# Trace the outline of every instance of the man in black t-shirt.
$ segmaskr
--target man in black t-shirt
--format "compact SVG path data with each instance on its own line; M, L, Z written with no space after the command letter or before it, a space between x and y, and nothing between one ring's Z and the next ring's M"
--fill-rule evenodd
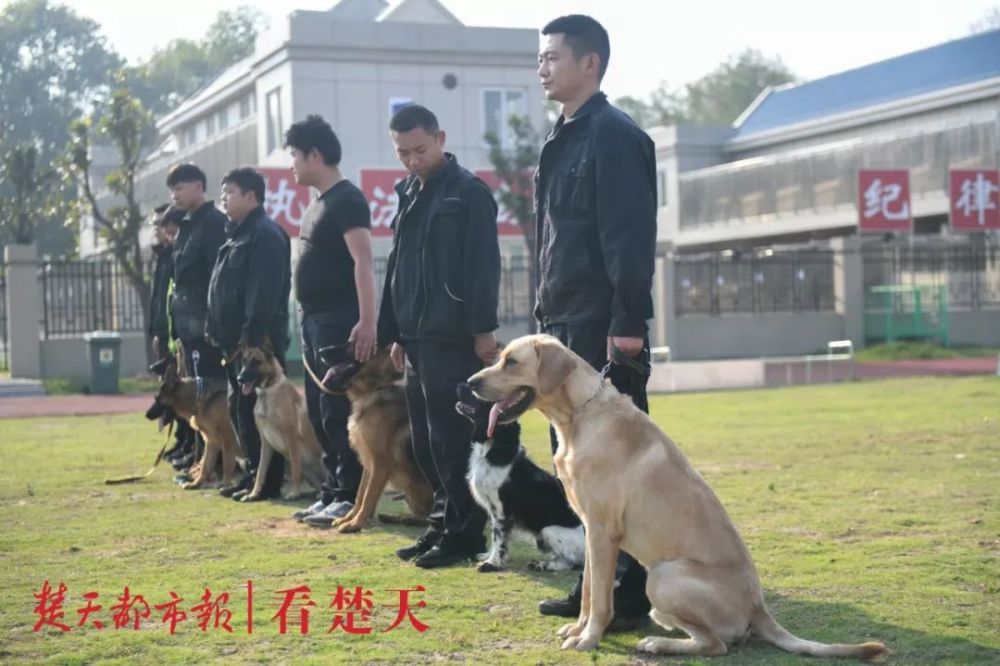
M294 287L300 311L303 361L308 365L305 382L308 414L322 448L326 477L319 499L311 506L292 515L297 519L315 527L327 527L352 509L361 476L361 466L348 441L347 422L351 411L347 397L322 393L315 381L322 376L317 350L327 346L353 341L358 361L368 360L374 348L376 321L369 207L363 193L340 173L341 146L332 128L319 115L310 115L303 121L293 124L286 133L286 142L293 159L293 172L298 183L314 188L320 193L305 214L299 236L300 252L294 273Z

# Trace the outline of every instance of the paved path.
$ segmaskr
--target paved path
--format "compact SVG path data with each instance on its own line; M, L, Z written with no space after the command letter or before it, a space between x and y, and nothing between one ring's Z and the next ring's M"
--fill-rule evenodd
M111 396L97 395L82 395L4 398L0 399L0 419L16 418L92 415L126 413L143 414L151 403L152 397L149 393ZM856 363L854 376L860 379L877 379L895 377L939 375L991 375L997 372L997 359L993 357L939 359Z

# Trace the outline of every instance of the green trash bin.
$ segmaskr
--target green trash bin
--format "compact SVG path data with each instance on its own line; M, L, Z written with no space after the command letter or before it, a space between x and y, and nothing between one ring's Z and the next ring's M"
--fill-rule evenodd
M116 394L120 392L119 387L121 337L117 332L103 331L94 331L84 336L87 343L91 374L90 381L90 391L94 394Z

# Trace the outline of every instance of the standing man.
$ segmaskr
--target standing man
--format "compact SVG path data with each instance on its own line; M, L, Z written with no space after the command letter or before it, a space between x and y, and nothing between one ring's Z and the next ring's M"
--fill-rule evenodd
M496 221L497 206L488 187L444 151L445 135L432 111L414 104L397 112L390 122L390 132L399 160L411 175L395 187L400 200L394 224L393 246L388 262L378 327L380 343L393 342L392 359L401 370L407 358L406 391L415 458L435 492L429 530L413 545L396 551L399 557L425 569L446 566L473 558L486 547L482 532L487 515L473 500L465 477L471 448L471 423L455 411L457 385L495 357L500 263Z
M624 113L610 105L600 87L610 56L609 34L595 19L582 15L570 15L553 20L541 30L538 74L547 98L561 103L561 114L542 148L536 173L537 254L536 263L538 279L536 314L542 332L555 336L599 371L612 359L609 374L612 383L641 409L648 412L645 387L648 376L647 320L653 316L651 293L656 240L655 157L653 141ZM614 596L615 617L609 629L627 629L647 621L650 605L645 593L646 570L634 559L621 553ZM541 602L540 613L574 618L580 614L581 578L567 598ZM559 446L552 432L553 452Z
M174 205L185 212L173 251L174 289L171 305L171 319L175 336L182 343L187 369L192 376L209 377L223 377L220 352L205 339L208 285L219 249L225 241L226 218L206 195L206 177L203 171L194 164L187 163L175 166L168 172L167 183Z
M322 448L326 476L318 502L292 515L296 519L318 527L327 527L352 509L361 476L361 466L356 454L349 444L347 424L352 406L346 396L326 394L320 390L311 374L322 377L321 363L316 351L328 346L353 342L357 359L363 362L369 358L374 347L376 330L374 273L372 259L369 206L361 190L344 177L339 169L342 154L340 142L331 127L318 115L312 115L288 128L284 142L293 159L292 170L297 183L314 188L320 193L305 213L299 237L300 251L294 274L295 292L300 311L303 360L311 367L305 379L305 392L309 417Z
M152 220L153 225L154 241L151 247L154 259L154 266L151 287L148 334L150 338L152 355L156 359L150 370L160 375L170 361L170 319L168 315L170 283L173 278L173 249L185 212L175 206L164 204L155 208ZM176 417L171 411L169 418L177 425L174 431L175 443L163 456L172 462L178 458L178 465L189 462L186 457L194 458L195 432L184 419ZM147 418L157 418L169 409L155 402L147 413Z
M253 390L245 394L237 380L243 366L241 350L250 347L262 347L266 337L270 340L273 352L283 367L288 341L288 302L290 290L290 242L288 236L264 211L265 181L255 169L244 167L229 172L222 180L222 203L231 222L227 231L228 239L219 252L209 287L207 335L219 346L227 360L225 368L229 385L229 409L242 451L249 465L243 480L229 494L236 500L248 499L260 460L261 441L253 416L256 394ZM267 472L262 495L251 499L278 498L283 478L283 458L274 456Z

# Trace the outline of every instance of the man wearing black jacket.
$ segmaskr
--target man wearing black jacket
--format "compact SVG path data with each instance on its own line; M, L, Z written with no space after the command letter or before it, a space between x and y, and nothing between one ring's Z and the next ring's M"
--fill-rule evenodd
M153 356L156 360L154 366L164 367L169 362L170 352L169 346L170 330L168 311L168 296L173 273L172 253L181 222L185 215L184 211L167 203L154 209L154 242L151 247L154 259L154 268L151 286L148 334L150 338ZM186 420L177 417L171 412L167 417L175 423L175 443L164 455L171 462L178 460L178 466L184 467L194 455L195 433ZM157 418L170 409L156 403L147 416ZM149 416L154 413L159 416Z
M538 282L536 313L541 331L555 336L599 371L611 360L608 375L613 384L642 410L648 411L646 392L648 365L647 320L653 316L651 293L656 240L655 157L653 141L625 114L609 104L599 85L608 65L610 46L606 30L589 16L573 15L555 19L542 29L538 74L547 98L561 103L561 114L541 150L535 183L537 268ZM646 621L650 605L645 593L645 569L629 555L621 553L614 596L615 618L608 630L629 628ZM574 617L580 614L581 580L567 598L541 602L541 614ZM553 432L553 454L559 445Z
M424 568L446 566L470 559L484 549L485 512L473 501L466 479L471 443L471 423L455 411L457 385L495 357L500 263L496 222L497 206L487 185L459 165L454 156L444 152L445 136L432 112L419 105L404 107L390 121L390 132L399 159L411 175L396 187L400 203L393 223L394 239L388 262L378 327L379 343L393 342L392 357L401 370L407 358L406 393L416 460L434 490L434 507L429 519L430 528L414 545L397 551L397 555Z
M248 497L260 460L261 441L252 415L257 393L243 391L236 378L242 369L241 348L260 347L268 337L275 355L283 366L288 342L288 304L290 289L290 242L288 236L264 211L265 183L263 177L252 168L238 168L223 177L223 204L231 221L227 229L228 239L219 252L209 285L207 335L223 352L227 360L225 368L229 384L229 409L241 448L249 464L246 476L227 493L238 501ZM274 498L279 495L283 474L283 459L275 455L267 472L262 498Z
M222 377L224 372L219 351L205 339L208 285L219 249L225 241L226 218L206 195L206 177L203 171L194 164L187 163L175 166L168 172L167 183L175 206L186 212L180 226L173 252L174 290L170 306L173 334L182 344L188 371L192 376L209 377Z

